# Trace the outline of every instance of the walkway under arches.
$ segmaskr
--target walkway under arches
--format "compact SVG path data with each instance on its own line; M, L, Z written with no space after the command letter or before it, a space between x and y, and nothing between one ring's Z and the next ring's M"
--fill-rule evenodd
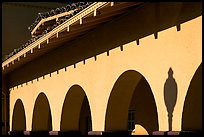
M49 102L45 94L41 92L38 96L35 102L33 113L32 126L32 131L52 131L52 118L50 108Z
M110 95L107 108L105 122L105 131L108 132L129 131L129 133L135 128L135 124L139 124L145 128L150 135L154 130L158 130L158 120L156 104L150 87L148 83L142 75L136 71L132 70L128 70L121 75L120 76L115 83ZM135 132L139 132L136 128Z
M91 114L88 100L84 91L79 85L73 85L69 90L65 98L62 110L60 127L60 131L63 132L77 132L81 134L88 134L88 131L91 131L92 129Z
M192 79L189 87L187 93L184 104L183 112L182 117L182 130L185 131L202 130L202 62L201 64L196 71Z
M26 129L26 119L24 106L21 100L19 99L18 99L15 104L13 112L12 121L12 131L25 131Z

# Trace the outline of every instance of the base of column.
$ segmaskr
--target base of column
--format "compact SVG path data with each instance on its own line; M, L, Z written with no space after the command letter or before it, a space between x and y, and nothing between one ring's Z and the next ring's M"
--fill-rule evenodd
M50 130L49 135L81 135L81 131L51 131Z
M90 131L89 130L88 135L102 135L102 132L104 131Z
M8 135L18 135L16 136L21 135L19 136L24 135L24 131L8 131Z
M115 136L120 135L131 135L131 132L129 131L90 131L89 130L88 135L117 135Z
M151 134L156 135L198 135L203 133L200 131L155 131Z
M169 131L155 131L151 134L154 135L167 135L167 132Z
M180 135L180 132L182 131L169 131L168 130L167 135Z
M30 131L24 131L24 135L30 135Z
M59 131L51 131L50 130L49 135L59 135Z

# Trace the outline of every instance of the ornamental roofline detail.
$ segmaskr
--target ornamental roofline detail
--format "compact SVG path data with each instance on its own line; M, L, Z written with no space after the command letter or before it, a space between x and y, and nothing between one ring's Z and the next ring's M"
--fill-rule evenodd
M83 9L78 8L60 13L46 18L41 19L35 27L31 30L33 34L31 39L25 44L24 44L19 48L14 50L6 59L2 64L2 74L5 74L25 63L49 51L66 42L70 41L79 36L86 33L86 32L99 26L103 23L107 22L124 13L129 11L130 9L140 5L145 2L93 2L86 4Z

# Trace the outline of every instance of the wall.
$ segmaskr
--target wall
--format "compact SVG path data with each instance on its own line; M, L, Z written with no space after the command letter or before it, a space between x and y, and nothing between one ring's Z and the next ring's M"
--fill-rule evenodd
M194 12L186 13L190 16L179 16L185 13L185 9L190 5L181 4L173 5L169 7L164 2L157 12L156 7L161 5L148 4L140 9L136 9L125 15L113 21L106 24L77 40L51 52L21 67L10 74L10 88L11 92L10 97L10 118L12 117L13 109L16 100L19 98L24 102L26 117L26 130L31 130L33 109L36 98L40 92L44 92L49 101L52 115L53 130L60 130L60 121L63 102L67 92L72 85L77 84L81 86L86 93L91 110L93 131L103 131L105 126L105 115L109 96L115 82L122 73L128 70L134 70L143 75L148 82L152 90L157 107L159 130L164 131L168 130L168 115L164 100L164 85L168 75L169 68L171 67L173 71L173 76L177 85L177 99L173 114L172 125L172 130L181 130L181 123L184 100L191 80L196 70L202 61L202 16L198 15L200 10L198 7ZM165 7L170 8L174 7L176 9L171 12L164 15ZM176 26L178 22L182 22L180 31L177 31ZM154 32L158 32L156 40ZM136 39L139 39L139 45L137 45ZM155 17L160 17L158 21ZM121 46L123 46L123 51L121 51ZM154 16L158 14L162 16ZM94 55L97 55L95 60ZM84 64L83 59L86 59ZM155 12L150 11L154 9ZM155 31L155 24L157 26ZM107 49L109 51L107 56ZM75 62L75 69L73 65Z

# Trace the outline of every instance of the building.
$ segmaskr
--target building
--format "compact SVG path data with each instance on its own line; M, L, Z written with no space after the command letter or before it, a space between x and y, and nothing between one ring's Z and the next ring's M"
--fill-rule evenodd
M22 134L73 134L159 134L174 134L197 133L202 130L202 25L202 6L201 2L161 2L157 3L141 2L83 2L80 4L70 4L66 7L71 9L40 19L32 28L31 31L32 39L16 52L14 53L2 63L2 76L3 92L8 93L9 101L9 133L13 134L17 133Z
M2 2L2 53L2 58L3 60L5 56L10 54L14 49L18 48L29 39L31 38L30 32L28 30L28 26L31 25L37 16L39 12L44 12L52 9L56 9L57 7L61 7L66 5L66 3L48 2ZM7 108L7 112L2 114L2 133L4 134L8 131L9 127L9 108L8 110ZM8 108L9 98L9 93L4 90L3 89L2 96L2 112L5 112L3 111L4 109L3 104L6 103ZM5 97L6 95L7 101L8 102L3 101ZM5 127L5 125L7 127L7 131ZM20 19L18 18L21 17ZM6 120L7 122L4 121Z

